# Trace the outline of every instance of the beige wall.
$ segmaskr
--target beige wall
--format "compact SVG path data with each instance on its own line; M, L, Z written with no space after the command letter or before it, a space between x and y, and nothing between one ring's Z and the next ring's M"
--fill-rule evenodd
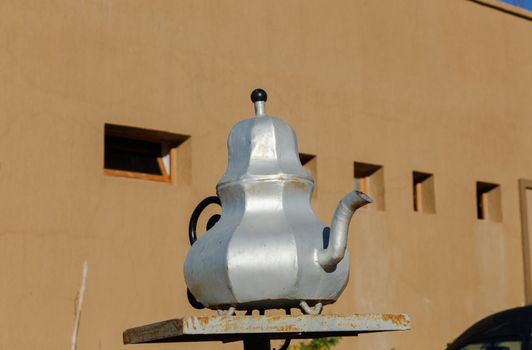
M287 120L297 131L301 152L317 155L318 193L313 205L318 216L327 223L339 198L353 187L353 160L384 165L386 211L364 210L354 216L349 242L352 259L351 282L337 304L326 308L326 312L408 312L413 318L412 332L368 335L342 340L340 349L439 349L481 316L524 302L524 294L517 179L532 178L532 137L532 54L530 21L467 1L232 1L17 0L0 2L0 267L0 349L68 349L83 261L88 260L89 272L79 331L79 349L122 349L121 333L125 328L187 314L199 314L187 305L181 266L188 248L186 233L189 217L197 201L212 193L226 166L225 140L232 124L253 114L248 92L259 86L269 91L268 111ZM192 135L184 146L192 161L177 165L190 168L191 176L171 184L103 176L103 127L106 122ZM503 219L501 224L476 220L475 184L477 180L501 184ZM412 170L434 173L436 215L417 213L412 210ZM241 344L184 344L173 348L240 349ZM141 345L134 349L170 349L169 345Z

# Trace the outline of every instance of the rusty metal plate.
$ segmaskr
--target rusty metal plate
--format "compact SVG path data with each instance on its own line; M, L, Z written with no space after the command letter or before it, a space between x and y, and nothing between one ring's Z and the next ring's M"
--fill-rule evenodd
M410 329L410 317L405 314L362 314L360 315L312 315L292 316L288 315L278 316L223 316L197 317L191 316L159 322L126 330L123 334L124 344L164 342L215 341L233 341L256 337L267 339L302 338L311 338L337 336L351 336L363 333L389 331L401 331Z

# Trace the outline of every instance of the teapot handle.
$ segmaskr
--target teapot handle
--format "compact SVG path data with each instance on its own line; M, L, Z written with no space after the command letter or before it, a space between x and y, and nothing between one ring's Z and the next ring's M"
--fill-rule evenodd
M197 239L197 223L202 212L208 205L213 204L218 204L221 208L221 202L218 196L211 196L202 200L196 207L191 216L189 223L189 241L192 246ZM215 214L208 219L207 226L208 231L222 216Z

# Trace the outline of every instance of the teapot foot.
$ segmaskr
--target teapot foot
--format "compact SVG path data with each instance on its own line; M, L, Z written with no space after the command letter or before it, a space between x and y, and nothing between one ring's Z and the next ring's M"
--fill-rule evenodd
M322 308L323 307L322 303L317 303L312 307L309 306L307 302L303 300L299 304L301 309L304 314L313 315L317 315L321 314Z
M253 315L253 311L256 310L251 308L250 309L246 309L246 313L245 314L246 316L250 316ZM265 315L265 310L267 309L257 309L259 311L259 315Z
M236 307L231 306L230 308L226 310L218 309L217 312L219 316L230 316L234 315L236 309L234 308Z

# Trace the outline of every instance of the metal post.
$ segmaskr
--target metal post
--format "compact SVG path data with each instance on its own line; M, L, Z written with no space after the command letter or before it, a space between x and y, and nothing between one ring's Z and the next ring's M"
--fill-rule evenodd
M264 338L255 337L251 338L247 338L243 340L244 346L244 350L271 350L270 340Z

